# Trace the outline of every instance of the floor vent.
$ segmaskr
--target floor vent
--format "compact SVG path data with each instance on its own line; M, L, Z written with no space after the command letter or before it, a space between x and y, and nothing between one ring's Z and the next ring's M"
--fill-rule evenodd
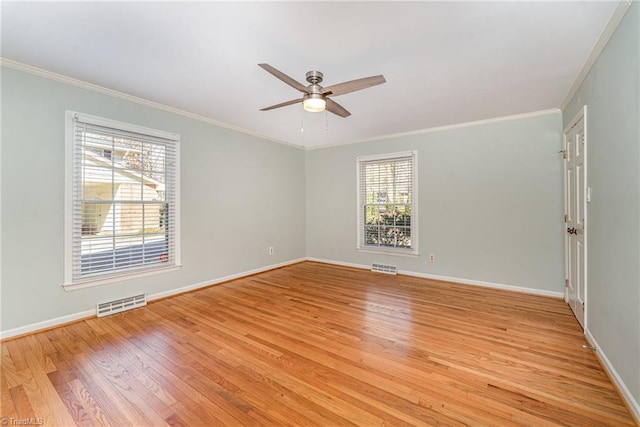
M398 267L394 266L379 264L372 264L371 271L394 275L397 275L397 268Z
M113 314L129 310L147 305L146 294L142 294L113 301L97 304L97 317L102 317Z

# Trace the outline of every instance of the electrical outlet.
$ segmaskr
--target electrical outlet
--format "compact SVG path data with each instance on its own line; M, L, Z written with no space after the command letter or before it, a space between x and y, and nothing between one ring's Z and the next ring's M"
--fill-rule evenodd
M274 247L269 247L268 249L268 253L269 255L273 255L274 253Z
M429 254L428 259L429 262L434 263L436 261L435 256L435 254Z

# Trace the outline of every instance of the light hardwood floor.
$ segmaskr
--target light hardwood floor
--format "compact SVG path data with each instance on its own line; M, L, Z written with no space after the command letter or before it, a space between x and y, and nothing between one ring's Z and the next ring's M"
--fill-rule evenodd
M393 275L306 262L152 303L147 307L99 319L95 318L2 343L1 415L10 419L41 418L45 425L192 425L335 425L581 425L634 425L631 416L591 350L585 349L582 332L567 305L557 299Z

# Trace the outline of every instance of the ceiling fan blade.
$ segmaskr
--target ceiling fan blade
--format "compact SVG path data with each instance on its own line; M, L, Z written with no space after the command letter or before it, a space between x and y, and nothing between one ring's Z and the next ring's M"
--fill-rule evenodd
M292 100L281 103L267 107L260 109L260 111L266 111L286 106L302 102L302 99L294 99L296 100Z
M257 64L263 69L282 81L301 92L305 93L309 93L307 87L280 71L266 63Z
M349 81L330 86L324 88L324 94L328 96L336 96L360 90L385 83L386 81L383 75L376 75L378 76L373 76Z
M331 99L330 98L326 98L327 106L326 104L326 109L330 112L339 116L345 118L351 115L352 114L339 104Z

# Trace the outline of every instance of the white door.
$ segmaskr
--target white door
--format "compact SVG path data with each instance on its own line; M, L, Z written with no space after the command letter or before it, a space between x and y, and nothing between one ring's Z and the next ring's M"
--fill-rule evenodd
M586 178L586 106L565 131L565 219L566 275L565 300L570 306L580 324L584 329L585 317L586 289L586 198L587 195Z

